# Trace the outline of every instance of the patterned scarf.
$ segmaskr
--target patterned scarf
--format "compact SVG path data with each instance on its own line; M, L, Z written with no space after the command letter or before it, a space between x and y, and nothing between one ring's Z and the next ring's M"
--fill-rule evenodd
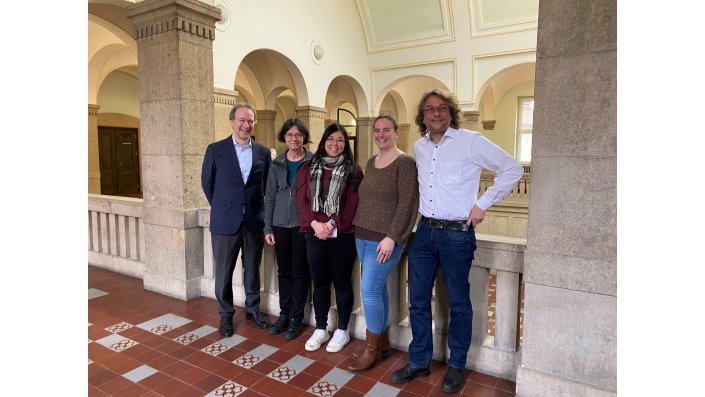
M346 182L352 169L352 163L344 154L335 158L323 156L320 160L312 159L311 168L310 186L311 192L311 210L314 212L323 212L327 215L337 214L339 210L340 198ZM328 188L327 194L323 197L322 186L323 167L333 168Z

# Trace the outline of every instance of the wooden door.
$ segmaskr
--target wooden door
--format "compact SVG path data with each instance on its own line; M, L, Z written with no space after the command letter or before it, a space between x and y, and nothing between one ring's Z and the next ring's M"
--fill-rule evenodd
M136 197L142 197L141 190L139 168L139 157L137 133L137 129L112 127L99 127L99 160L101 176L101 194Z

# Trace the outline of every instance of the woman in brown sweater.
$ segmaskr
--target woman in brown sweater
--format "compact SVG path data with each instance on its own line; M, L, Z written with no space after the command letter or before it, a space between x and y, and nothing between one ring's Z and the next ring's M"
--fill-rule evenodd
M366 343L354 354L347 370L357 373L369 370L391 354L391 349L388 332L389 296L387 289L387 278L393 268L398 264L406 242L410 236L417 216L419 197L417 174L415 159L397 148L398 124L391 115L382 114L373 121L373 139L381 152L368 160L364 178L359 188L358 195L359 202L354 220L356 249L362 266L361 295L366 321Z

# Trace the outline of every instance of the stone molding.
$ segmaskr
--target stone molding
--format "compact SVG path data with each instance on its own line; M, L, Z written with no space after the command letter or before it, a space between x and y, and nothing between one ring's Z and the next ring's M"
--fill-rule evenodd
M496 124L496 120L484 120L482 121L483 129L488 130L494 130L495 124Z
M462 117L465 122L476 123L479 119L479 112L477 111L466 111L462 112Z
M91 116L97 116L98 114L98 110L100 109L100 105L92 104L88 104L88 115Z
M376 119L373 117L357 117L356 120L357 126L362 128L363 127L372 127L373 120Z
M326 112L324 108L322 108L311 106L303 106L301 107L295 107L296 117L301 118L313 118L318 119L325 120Z
M263 109L261 110L257 110L257 121L275 121L276 119L277 112L274 110Z
M125 15L135 23L134 36L136 40L149 37L176 30L214 41L215 37L215 22L221 19L221 13L220 9L197 0L146 0L128 7Z
M220 104L232 106L235 106L239 93L236 91L214 88L214 101L216 104Z

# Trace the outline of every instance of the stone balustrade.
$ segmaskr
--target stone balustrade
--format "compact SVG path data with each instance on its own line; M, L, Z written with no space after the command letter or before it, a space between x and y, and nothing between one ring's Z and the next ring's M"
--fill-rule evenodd
M472 342L468 357L467 368L508 379L515 380L520 356L519 336L520 292L526 239L513 237L477 234L478 246L470 277L474 313ZM144 272L144 243L142 217L142 199L89 195L88 252L89 264L141 278ZM393 347L406 351L412 338L409 326L407 268L407 252L404 252L399 266L394 269L388 280L388 289L390 296L390 337ZM435 297L433 306L434 322L434 359L445 361L449 355L446 332L449 318L448 306L442 276L436 279ZM279 315L276 259L273 247L265 244L261 271L261 309L270 314ZM198 209L198 217L203 239L203 275L200 282L202 296L214 297L215 269L212 255L209 227L210 209ZM364 314L360 298L360 266L356 265L353 276L356 298L349 329L354 338L365 339ZM489 281L491 273L496 275L494 336L488 335ZM238 259L233 281L235 305L243 306L245 301L241 264ZM335 301L334 296L328 322L331 329L336 328ZM305 309L305 322L315 324L311 303Z

